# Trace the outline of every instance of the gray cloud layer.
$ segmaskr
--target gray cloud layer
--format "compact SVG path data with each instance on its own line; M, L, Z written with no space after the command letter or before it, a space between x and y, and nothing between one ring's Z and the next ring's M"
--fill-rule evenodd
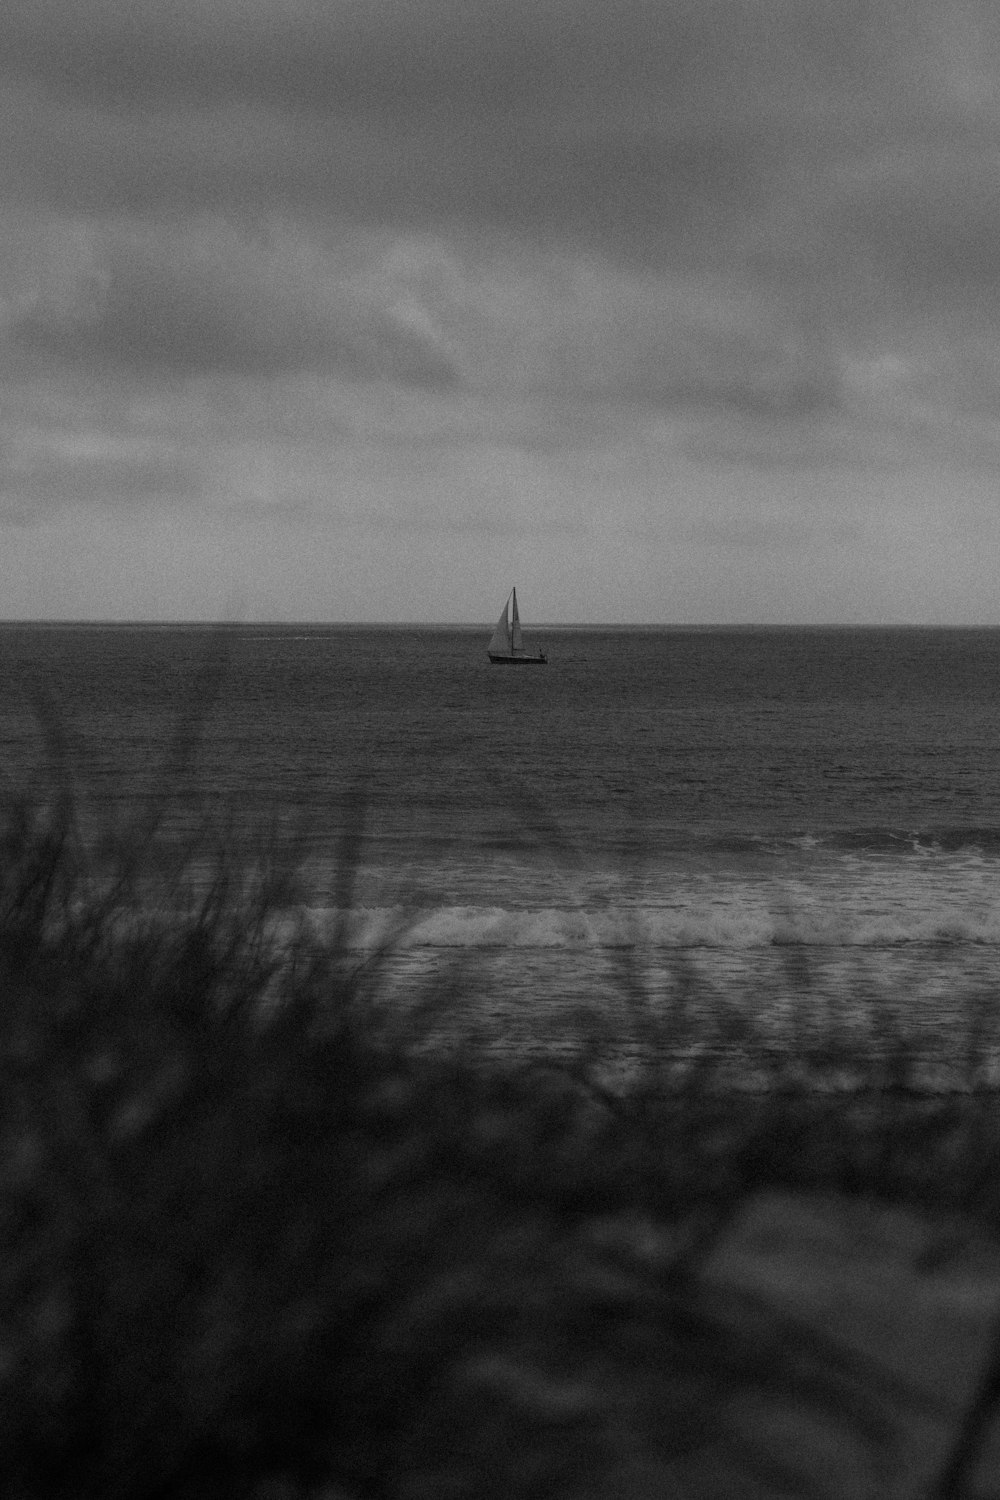
M666 442L704 466L893 467L922 452L996 465L1000 392L1000 17L986 0L397 0L180 0L171 6L104 0L7 0L1 61L0 377L14 411L7 450L36 455L0 469L4 492L32 506L72 485L66 435L79 431L84 374L118 392L125 383L160 412L159 457L133 475L115 445L143 435L104 429L96 459L72 470L82 492L149 488L205 490L186 420L171 452L171 419L189 382L207 382L216 416L209 445L287 429L303 381L326 382L307 441L327 427L365 443L595 445L663 420ZM23 394L55 381L44 413ZM36 458L44 430L53 437L47 458Z
M706 260L785 275L797 263L849 245L891 270L901 242L954 241L967 259L996 217L996 193L979 197L995 143L997 17L991 4L939 5L927 0L778 0L675 3L515 0L363 5L192 3L168 8L81 0L22 0L7 9L1 71L9 81L21 128L10 119L7 189L84 211L219 209L253 215L273 207L430 229L454 223L582 240L639 262L701 264Z

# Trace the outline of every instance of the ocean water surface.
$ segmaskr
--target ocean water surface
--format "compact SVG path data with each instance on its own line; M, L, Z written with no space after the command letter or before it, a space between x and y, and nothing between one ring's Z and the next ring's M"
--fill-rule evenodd
M694 972L707 999L740 993L757 1008L780 1007L807 974L810 1004L878 990L926 1027L946 1028L955 996L993 988L1000 948L1000 631L913 629L528 629L550 661L532 670L490 666L485 655L489 629L294 626L180 627L10 625L0 628L0 751L7 787L21 786L54 751L39 726L51 711L67 744L54 758L69 765L92 819L138 817L169 789L177 832L224 807L251 848L250 826L270 827L308 874L303 899L321 924L336 903L335 866L344 831L366 812L353 894L353 939L361 953L400 921L400 974L463 961L475 979L482 1013L525 1046L545 1034L551 1019L614 993L626 954L655 994ZM193 775L181 777L173 767L178 740L197 744Z

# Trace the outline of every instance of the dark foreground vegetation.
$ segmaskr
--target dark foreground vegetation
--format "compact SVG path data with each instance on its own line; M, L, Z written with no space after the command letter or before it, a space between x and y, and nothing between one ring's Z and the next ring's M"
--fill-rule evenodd
M918 1212L930 1227L908 1272L932 1278L951 1257L1000 1237L1000 1118L984 1079L997 1035L992 1006L969 1003L949 1090L928 1092L921 1048L888 1021L861 1058L840 1039L836 1020L788 1049L759 1047L745 1014L692 1023L692 980L679 965L668 995L651 998L625 958L617 971L616 1023L632 1026L645 1060L623 1092L601 1083L602 1020L597 1017L571 1063L494 1063L470 1042L436 1050L425 1039L466 1001L475 976L456 972L398 1007L385 1004L382 953L361 964L338 930L321 935L294 919L294 892L265 856L248 868L226 842L169 838L159 820L102 845L82 836L70 794L8 801L0 830L0 1478L8 1497L387 1497L709 1496L990 1493L972 1488L994 1403L987 1355L919 1490L905 1489L891 1458L896 1421L925 1422L925 1394L824 1323L779 1308L763 1289L718 1275L719 1256L749 1205L768 1193ZM347 911L361 827L341 847L341 886L330 904ZM767 1087L733 1089L732 1056L753 1057ZM854 1469L829 1459L857 1451Z

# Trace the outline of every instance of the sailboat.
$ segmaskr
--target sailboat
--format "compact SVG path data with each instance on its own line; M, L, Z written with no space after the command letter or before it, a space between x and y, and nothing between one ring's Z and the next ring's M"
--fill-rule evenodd
M515 586L506 601L488 646L489 660L495 664L546 664L547 656L539 651L532 653L526 651L523 646Z

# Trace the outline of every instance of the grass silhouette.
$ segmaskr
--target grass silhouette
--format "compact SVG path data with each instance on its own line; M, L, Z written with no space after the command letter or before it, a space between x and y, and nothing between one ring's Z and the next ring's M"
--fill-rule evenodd
M296 916L295 861L263 838L255 859L208 810L179 836L170 815L198 731L194 719L180 726L162 796L118 830L95 830L79 797L57 717L41 709L51 760L45 791L9 796L0 809L0 1465L6 1494L17 1497L421 1497L845 1494L817 1454L850 1440L876 1469L899 1410L919 1411L921 1393L833 1334L710 1272L747 1205L765 1192L847 1194L931 1211L943 1227L929 1254L944 1260L971 1233L997 1236L1000 1130L995 1095L983 1086L998 1042L991 1005L970 1000L951 1091L927 1090L925 1053L874 997L861 1050L835 1014L777 1048L741 1005L707 1007L695 974L679 957L665 993L652 996L635 953L622 949L614 974L615 1008L582 1019L576 1054L564 1062L496 1062L470 1044L439 1050L425 1043L468 999L476 976L459 968L417 985L401 1011L385 1001L391 938L361 964L346 931L366 814L362 787L341 842L332 908L345 916L323 933ZM939 1495L962 1494L997 1399L989 1369L940 1465ZM601 1072L608 1028L630 1028L640 1061L624 1089L610 1089ZM754 1090L734 1086L733 1056L763 1079ZM793 978L808 1012L810 976L795 953Z

